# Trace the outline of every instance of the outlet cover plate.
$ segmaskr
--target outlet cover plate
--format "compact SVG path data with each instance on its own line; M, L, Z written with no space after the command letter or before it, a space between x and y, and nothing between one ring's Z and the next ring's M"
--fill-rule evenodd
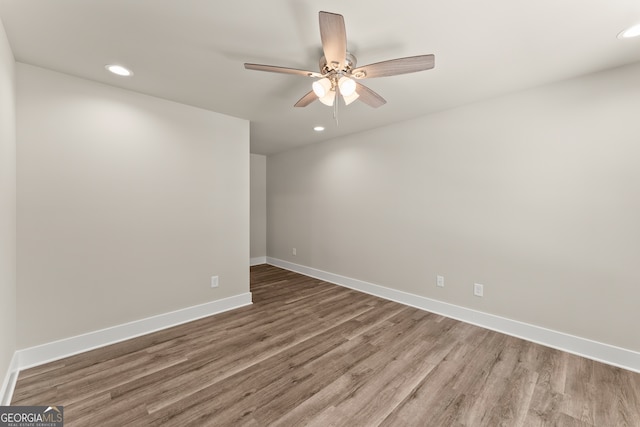
M475 283L474 286L474 295L479 297L483 297L483 285L481 284Z

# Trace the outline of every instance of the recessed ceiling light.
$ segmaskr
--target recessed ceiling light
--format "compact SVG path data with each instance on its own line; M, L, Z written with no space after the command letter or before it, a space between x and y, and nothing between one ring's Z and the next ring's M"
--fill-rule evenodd
M619 33L617 37L621 39L631 38L640 36L640 24L637 24Z
M314 131L319 132L323 131L326 129L322 126L315 126L313 129Z
M110 64L112 65L106 65L105 68L112 73L120 76L127 77L132 76L133 72L126 68L120 65Z

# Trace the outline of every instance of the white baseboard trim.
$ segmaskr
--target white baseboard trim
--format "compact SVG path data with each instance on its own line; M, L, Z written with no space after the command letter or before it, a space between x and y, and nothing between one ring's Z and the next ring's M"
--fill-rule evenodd
M258 257L250 258L250 266L253 266L267 263L267 257L265 256L261 256L263 257Z
M26 369L63 358L133 338L216 314L252 304L251 292L234 296L166 313L135 321L76 336L16 351L19 360L18 370Z
M378 285L278 259L267 256L268 264L309 276L386 299L492 330L597 361L632 371L640 373L640 353L634 351L549 329L455 305Z
M14 352L9 366L6 374L3 380L2 387L0 390L0 406L6 406L10 405L17 379L19 370L19 356L17 352Z

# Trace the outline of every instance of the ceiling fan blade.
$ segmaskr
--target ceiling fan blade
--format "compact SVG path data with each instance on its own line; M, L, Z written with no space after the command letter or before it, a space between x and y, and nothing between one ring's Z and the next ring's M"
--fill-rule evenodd
M377 108L385 104L387 101L375 92L367 87L357 82L356 83L356 91L359 95L358 99L368 105L374 108Z
M322 74L315 72L310 71L291 68L275 66L259 64L245 63L244 66L246 69L253 70L271 72L278 73L299 75L308 77L312 77L321 78Z
M301 98L294 106L295 107L305 107L310 104L317 99L318 99L317 95L312 91L310 91Z
M329 68L338 69L343 69L345 63L347 47L346 32L343 15L320 11L319 14L319 22L321 37L323 51Z
M435 62L435 55L429 54L395 59L384 61L355 68L351 73L354 78L358 79L391 76L427 70L434 68Z

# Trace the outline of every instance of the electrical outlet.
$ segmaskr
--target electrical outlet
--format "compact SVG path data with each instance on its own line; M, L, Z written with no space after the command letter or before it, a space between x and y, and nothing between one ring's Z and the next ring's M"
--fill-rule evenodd
M296 248L293 248L292 251L292 255L295 256L297 255L297 251Z
M217 276L212 276L211 279L211 288L215 288L219 286L219 277Z
M437 287L443 287L445 286L444 281L444 276L437 275L436 284Z
M483 297L483 285L481 284L475 283L474 285L474 289L473 291L475 296L482 297Z

